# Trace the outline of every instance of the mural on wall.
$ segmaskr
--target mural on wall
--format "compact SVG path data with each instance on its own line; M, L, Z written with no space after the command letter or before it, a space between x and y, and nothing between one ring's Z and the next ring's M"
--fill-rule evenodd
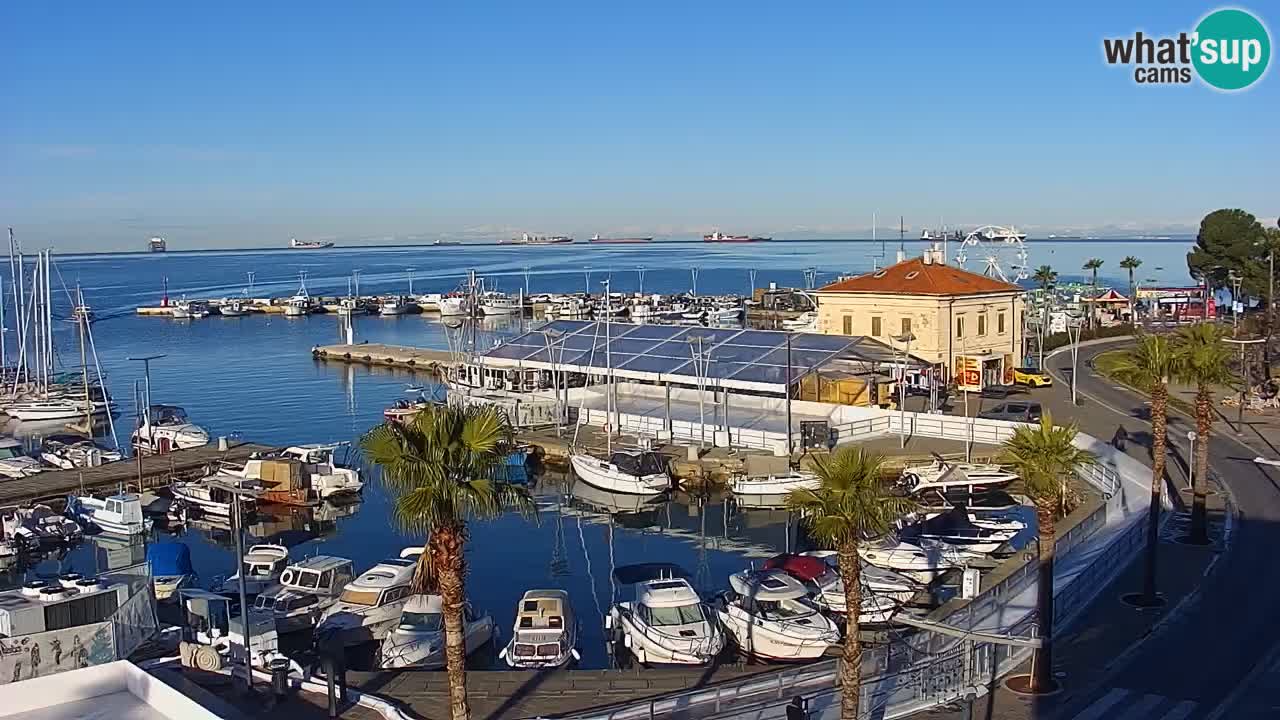
M116 657L112 622L100 623L10 638L0 638L0 684L19 681L114 661Z

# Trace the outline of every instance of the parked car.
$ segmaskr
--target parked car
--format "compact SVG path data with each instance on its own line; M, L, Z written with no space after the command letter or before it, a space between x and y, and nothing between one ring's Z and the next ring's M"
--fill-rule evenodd
M1047 387L1053 384L1051 376L1046 372L1036 368L1025 367L1023 368L1014 368L1013 373L1013 383L1016 385L1023 385L1029 387Z
M998 405L988 410L983 411L979 414L979 418L1020 422L1039 422L1042 416L1042 408L1040 402L1028 401L1010 401Z
M995 385L986 385L980 392L981 397L991 399L998 399L1002 400L1013 394L1022 394L1026 392L1024 388L1017 386Z

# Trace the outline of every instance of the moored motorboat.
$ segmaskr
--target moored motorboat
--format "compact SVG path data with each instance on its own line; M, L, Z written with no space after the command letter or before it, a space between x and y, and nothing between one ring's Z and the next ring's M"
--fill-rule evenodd
M840 641L840 631L834 621L820 613L816 604L808 598L809 590L798 580L781 569L769 569L760 571L743 571L730 576L731 589L718 597L717 612L719 620L745 655L774 660L810 660L821 656L833 645Z
M465 296L451 295L441 297L437 303L438 312L443 316L459 316L466 315L469 310L469 305Z
M190 421L184 409L177 405L150 405L142 419L142 423L131 435L131 443L134 449L145 454L163 453L173 450L204 446L209 443L209 435L206 430Z
M948 512L939 514L927 519L919 520L909 516L907 520L910 524L904 524L899 527L898 535L905 540L918 539L928 541L940 541L969 553L981 555L995 552L1019 532L1014 529L994 529L987 527L981 527L973 523L966 509L962 507L957 507Z
M315 555L289 565L279 576L279 585L259 593L255 601L255 608L271 614L278 632L286 633L311 629L316 625L324 612L335 603L346 586L354 577L353 563L349 559L324 555Z
M21 444L15 439L11 437L0 437L0 479L29 477L44 471L47 469L40 461L26 454Z
M174 499L185 505L198 508L201 512L216 516L229 517L232 513L233 504L237 501L237 495L223 485L256 493L256 489L243 478L227 474L216 474L196 481L181 481L173 483L169 488ZM242 512L249 513L256 509L256 500L253 496L239 495L239 501Z
M510 643L499 653L509 666L519 669L535 669L561 667L580 657L576 648L578 625L566 591L558 589L537 589L526 591L518 604L516 618Z
M44 438L41 444L40 459L51 466L63 469L94 467L107 463L122 460L121 452L104 447L90 439L74 435L52 435Z
M316 628L317 637L335 640L345 647L371 641L381 641L399 621L402 610L410 594L410 588L422 548L405 548L398 558L385 559L363 573L344 587L337 602L324 611Z
M96 528L104 533L123 536L133 536L148 533L152 527L152 520L144 517L141 501L137 494L129 493L113 495L103 499L90 496L71 496L67 498L66 514L76 520L87 526Z
M83 538L83 530L77 522L53 511L48 505L38 504L25 508L9 508L0 515L0 523L5 537L19 538L29 547L55 547L75 544Z
M405 601L397 623L386 635L379 649L380 667L387 669L414 667L428 669L442 668L445 664L445 645L442 598L438 595L413 594ZM468 602L463 604L464 653L470 655L494 638L495 623L491 615L477 613Z
M860 559L859 573L863 591L864 600L869 595L888 599L898 603L910 602L926 587L914 578L871 564ZM827 586L829 592L823 592L827 600L819 599L819 604L825 604L837 612L842 612L845 605L843 598L843 582L839 575L836 551L829 550L817 550L801 553L801 557L815 558L824 562L840 582L841 598L835 598L829 591L834 590L835 586Z
M951 462L936 457L930 464L909 466L902 470L900 483L909 493L916 495L934 490L940 491L945 494L955 489L963 489L970 492L981 491L1001 488L1018 479L1016 474L994 464L978 464Z
M784 495L794 490L803 489L813 490L820 486L820 482L816 475L807 471L793 470L787 473L776 475L740 477L732 479L730 486L731 491L736 495Z
M410 308L410 303L409 299L403 296L391 296L380 299L379 307L379 314L382 316L399 316L408 313Z
M973 557L952 546L934 541L919 540L908 541L889 535L876 542L859 545L859 554L867 563L907 575L923 582L931 582L940 575L950 570L964 567Z
M241 568L221 583L217 591L223 594L237 595L240 591L240 579L243 573L245 595L256 596L276 583L289 561L288 549L281 545L273 544L258 544L250 546L245 554Z
M156 599L160 601L171 599L178 590L195 586L197 575L191 563L190 549L186 544L177 542L157 542L147 545L146 554Z
M584 453L571 453L570 460L574 472L585 482L603 490L616 493L646 495L671 489L672 480L664 457L652 451L638 450L634 451L614 451L606 461Z
M677 566L662 563L618 567L613 574L618 583L634 585L634 600L614 603L606 617L606 628L616 634L641 664L668 664L701 665L712 662L723 651L726 641L712 610L706 606L686 578L688 574Z

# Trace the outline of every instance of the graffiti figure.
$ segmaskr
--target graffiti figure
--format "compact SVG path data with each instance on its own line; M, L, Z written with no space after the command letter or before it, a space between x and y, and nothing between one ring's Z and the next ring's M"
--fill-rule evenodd
M40 647L39 642L33 642L30 651L30 662L32 667L32 671L31 677L37 677L41 660Z
M55 667L61 665L63 651L62 650L61 638L55 638L51 640L51 649L53 653Z
M72 656L77 668L84 668L89 666L88 659L88 652L85 648L79 635L78 634L73 637L72 650Z

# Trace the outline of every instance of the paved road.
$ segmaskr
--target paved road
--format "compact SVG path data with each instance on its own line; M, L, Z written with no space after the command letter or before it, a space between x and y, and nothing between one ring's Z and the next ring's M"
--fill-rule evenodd
M1239 510L1231 551L1221 557L1213 579L1202 587L1200 600L1154 637L1145 641L1096 696L1068 704L1055 715L1060 720L1186 720L1277 717L1275 689L1280 680L1280 625L1275 614L1280 593L1280 561L1275 553L1280 546L1280 474L1260 468L1250 460L1260 453L1245 446L1225 431L1210 439L1210 460L1214 473L1230 490ZM1077 384L1083 404L1094 405L1089 414L1094 418L1099 403L1113 409L1117 426L1124 421L1130 430L1146 426L1147 407L1143 399L1087 371L1086 364L1099 353L1117 346L1111 344L1080 348ZM1070 379L1070 354L1062 353L1048 362L1060 377ZM1194 425L1185 419L1171 417L1169 434L1181 437Z

